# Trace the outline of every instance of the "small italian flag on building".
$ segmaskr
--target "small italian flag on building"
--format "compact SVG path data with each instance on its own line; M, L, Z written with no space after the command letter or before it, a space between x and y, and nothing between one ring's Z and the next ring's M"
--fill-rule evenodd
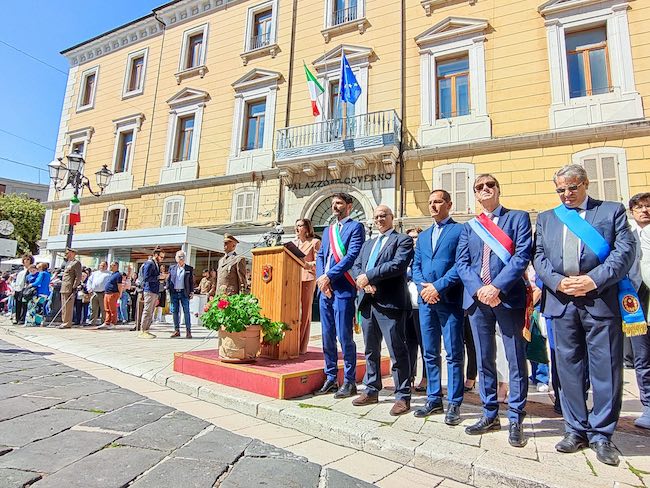
M73 196L70 202L69 213L69 225L73 226L81 221L80 210L80 202L79 197Z
M313 116L317 116L320 115L320 111L318 107L318 96L324 92L324 88L322 86L310 71L307 67L303 62L306 75L310 96Z

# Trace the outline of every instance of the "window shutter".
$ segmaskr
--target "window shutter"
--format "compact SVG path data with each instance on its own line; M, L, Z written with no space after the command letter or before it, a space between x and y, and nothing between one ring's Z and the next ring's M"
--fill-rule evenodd
M468 211L469 206L467 188L468 177L467 172L462 170L455 171L455 185L454 204L456 212L464 212Z
M583 160L583 165L587 173L589 179L591 183L589 187L588 193L592 198L599 199L601 198L599 189L600 183L598 168L598 162L597 158L587 158Z
M171 202L171 208L172 206L170 224L172 226L176 226L180 225L180 200L175 200Z
M251 192L245 194L245 211L244 216L245 220L249 221L253 219L253 200L254 194Z
M120 208L122 209L119 209L119 213L117 229L118 231L125 230L127 221L128 209L124 208Z
M617 162L614 156L604 156L601 159L602 189L603 200L620 201L617 177Z
M107 232L108 230L108 224L109 212L108 210L104 210L102 220L101 228L101 232Z

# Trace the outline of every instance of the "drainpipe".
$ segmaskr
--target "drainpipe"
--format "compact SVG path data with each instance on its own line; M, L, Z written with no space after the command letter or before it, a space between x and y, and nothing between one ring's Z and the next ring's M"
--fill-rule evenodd
M295 49L296 34L297 14L298 0L293 0L292 17L291 33L288 70L287 83L287 99L285 115L284 128L289 127L290 122L291 100L293 80ZM283 221L284 201L285 187L281 176L279 179L279 189L278 202L277 225L281 225Z
M144 169L142 187L146 186L146 179L151 147L151 143L153 131L153 126L155 118L155 110L158 97L157 96L160 78L162 57L163 55L166 30L166 24L159 18L157 13L154 11L154 18L161 26L163 31L162 36L158 66L152 107L150 131L148 140L147 151Z
M403 231L403 218L405 214L405 204L406 194L404 184L405 179L404 146L404 139L407 132L405 129L405 107L406 103L405 96L405 80L406 48L405 11L405 0L401 0L400 11L401 16L400 29L400 49L401 53L400 74L400 109L401 135L399 145L398 163L399 169L399 184L400 188L399 197L399 225L400 231Z

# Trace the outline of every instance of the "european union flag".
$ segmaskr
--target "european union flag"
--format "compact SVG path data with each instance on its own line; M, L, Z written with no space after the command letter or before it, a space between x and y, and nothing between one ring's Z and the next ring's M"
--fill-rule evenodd
M362 90L353 72L345 55L342 53L340 87L339 93L342 101L354 104L360 96Z

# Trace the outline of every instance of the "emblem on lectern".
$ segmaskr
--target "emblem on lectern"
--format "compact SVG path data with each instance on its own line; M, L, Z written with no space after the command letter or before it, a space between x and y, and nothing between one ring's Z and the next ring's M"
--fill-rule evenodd
M272 279L272 266L267 264L262 266L262 270L261 275L262 273L262 281L266 283L270 282Z

